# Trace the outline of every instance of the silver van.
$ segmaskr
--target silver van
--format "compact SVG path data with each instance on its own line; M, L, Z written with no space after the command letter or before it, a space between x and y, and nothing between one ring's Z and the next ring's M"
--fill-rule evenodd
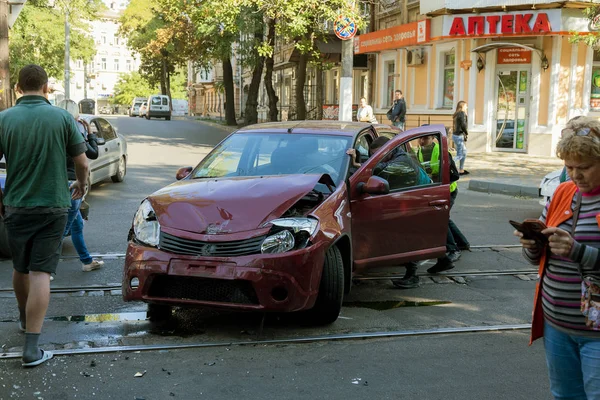
M154 117L159 118L165 118L167 121L171 119L171 113L170 100L167 95L153 95L148 97L147 105L146 118L149 119Z

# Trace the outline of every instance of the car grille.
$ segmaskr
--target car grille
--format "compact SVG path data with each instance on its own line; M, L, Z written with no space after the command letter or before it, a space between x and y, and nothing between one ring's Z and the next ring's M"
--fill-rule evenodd
M266 236L262 236L244 240L224 242L208 242L186 239L171 235L161 231L160 236L159 247L163 250L178 254L200 256L225 257L231 257L255 254L261 253L261 246Z
M259 304L255 291L250 282L238 280L234 281L204 278L169 276L164 275L154 277L148 295L154 297L191 300L254 305Z

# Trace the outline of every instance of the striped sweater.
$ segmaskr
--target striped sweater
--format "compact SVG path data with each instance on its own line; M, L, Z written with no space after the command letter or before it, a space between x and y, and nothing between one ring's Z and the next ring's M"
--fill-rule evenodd
M600 279L600 206L600 187L592 192L583 194L580 211L574 235L575 242L569 257L565 258L551 254L542 280L542 304L545 320L556 328L570 334L600 337L600 331L594 331L585 326L585 318L580 311L581 299L581 276L578 269L578 265L574 260L581 259L580 263L585 272L595 272ZM533 264L539 263L541 250L536 251L524 250L525 257ZM572 217L558 227L570 233L573 222ZM548 203L542 213L540 220L545 223L549 205ZM577 195L573 197L571 209L575 208Z

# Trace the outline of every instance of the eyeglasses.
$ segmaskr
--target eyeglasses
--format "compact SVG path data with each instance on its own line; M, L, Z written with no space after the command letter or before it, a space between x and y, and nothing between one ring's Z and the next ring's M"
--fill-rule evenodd
M575 130L571 128L566 128L561 131L561 136L564 137L565 135L569 135L589 137L591 139L595 142L600 142L600 138L599 137L600 135L595 129L586 127L578 130ZM592 135L589 134L591 133Z

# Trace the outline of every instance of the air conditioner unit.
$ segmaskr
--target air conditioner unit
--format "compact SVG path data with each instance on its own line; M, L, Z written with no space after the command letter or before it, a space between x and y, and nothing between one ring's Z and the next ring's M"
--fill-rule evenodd
M419 49L411 49L407 51L407 65L411 66L414 65L421 65L423 62L423 52L421 48L417 48Z

